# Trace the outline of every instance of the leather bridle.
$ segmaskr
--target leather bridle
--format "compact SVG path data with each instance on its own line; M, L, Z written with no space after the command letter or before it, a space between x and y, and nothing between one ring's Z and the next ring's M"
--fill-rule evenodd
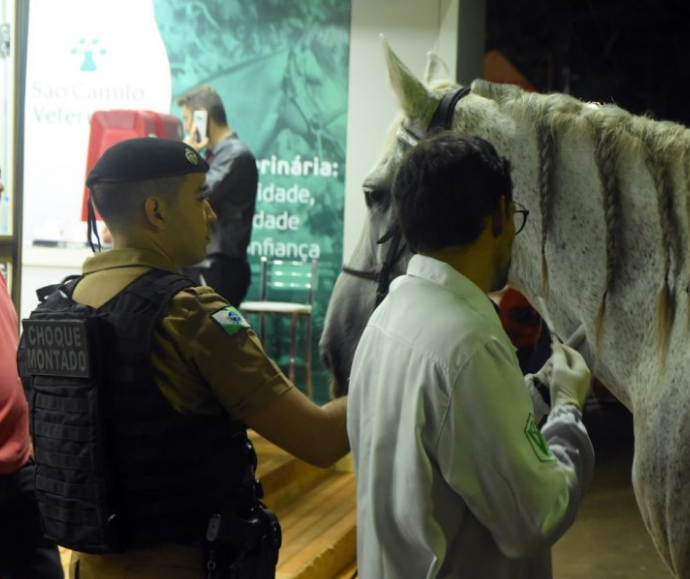
M342 266L342 272L349 275L377 283L375 308L377 307L386 296L389 290L393 269L405 252L406 246L403 241L400 227L397 218L391 227L376 243L380 245L391 241L382 266L379 271L369 271L352 268L346 265ZM426 135L438 129L443 130L449 130L452 126L453 115L458 102L470 93L471 89L466 87L450 92L444 95L435 111L427 128ZM421 138L402 125L397 131L397 139L404 145L408 147L415 147Z
M359 270L343 265L342 272L352 276L371 281L377 282L375 307L379 305L386 296L388 292L391 280L393 269L404 253L406 248L405 244L402 241L402 234L397 219L393 225L376 243L381 245L391 240L383 265L379 271L371 271Z

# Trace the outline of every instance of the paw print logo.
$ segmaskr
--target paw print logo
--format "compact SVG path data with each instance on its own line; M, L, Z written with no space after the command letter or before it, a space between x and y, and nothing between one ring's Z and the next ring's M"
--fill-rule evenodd
M97 70L97 67L95 55L101 56L106 54L107 51L103 48L99 46L99 39L94 38L89 41L83 37L79 42L79 46L72 49L71 53L75 55L82 54L82 62L80 68L81 71L92 72Z

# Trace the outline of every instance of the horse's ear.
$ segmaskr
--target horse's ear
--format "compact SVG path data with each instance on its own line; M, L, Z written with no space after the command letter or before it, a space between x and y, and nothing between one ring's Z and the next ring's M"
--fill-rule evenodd
M451 76L448 68L445 62L434 52L427 52L427 63L425 73L424 82L427 86L436 81L451 80Z
M429 108L429 104L433 101L433 97L426 88L400 60L390 47L383 35L380 35L384 48L389 76L392 87L405 114L411 118L415 118L424 117L427 113Z

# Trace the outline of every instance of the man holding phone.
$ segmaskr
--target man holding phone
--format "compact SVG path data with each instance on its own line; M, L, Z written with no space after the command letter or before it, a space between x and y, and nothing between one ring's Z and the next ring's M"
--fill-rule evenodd
M238 307L245 297L251 280L251 273L247 258L247 248L250 242L258 180L258 174L255 157L228 124L223 101L212 86L202 86L179 98L176 103L182 109L183 127L187 133L184 142L199 151L206 149L205 155L210 167L206 177L212 205L218 218L214 225L205 261L184 271L201 284L211 286L234 307Z

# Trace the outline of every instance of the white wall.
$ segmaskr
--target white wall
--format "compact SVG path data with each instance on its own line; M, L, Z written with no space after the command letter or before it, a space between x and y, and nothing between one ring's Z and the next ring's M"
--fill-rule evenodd
M387 133L398 111L397 104L389 86L382 45L378 34L383 33L394 51L420 79L425 69L427 52L432 50L443 58L451 71L465 71L481 73L484 36L471 31L478 29L483 31L485 0L352 0L347 158L345 203L344 261L347 261L357 242L366 212L361 183L378 158ZM463 22L463 38L458 42L458 20ZM463 47L458 62L458 45Z
M0 56L0 166L2 170L2 181L6 190L0 203L0 234L8 234L10 226L10 209L8 200L14 185L14 180L12 172L13 159L12 150L13 129L14 91L14 66L13 62L14 54L7 56ZM14 41L14 16L15 4L14 0L0 0L0 24L9 24L11 34ZM11 50L15 50L13 45Z
M170 66L166 49L155 18L153 0L96 1L92 0L31 0L26 96L23 242L26 247L36 240L83 244L87 225L81 220L91 114L97 110L128 109L168 112L172 97Z

